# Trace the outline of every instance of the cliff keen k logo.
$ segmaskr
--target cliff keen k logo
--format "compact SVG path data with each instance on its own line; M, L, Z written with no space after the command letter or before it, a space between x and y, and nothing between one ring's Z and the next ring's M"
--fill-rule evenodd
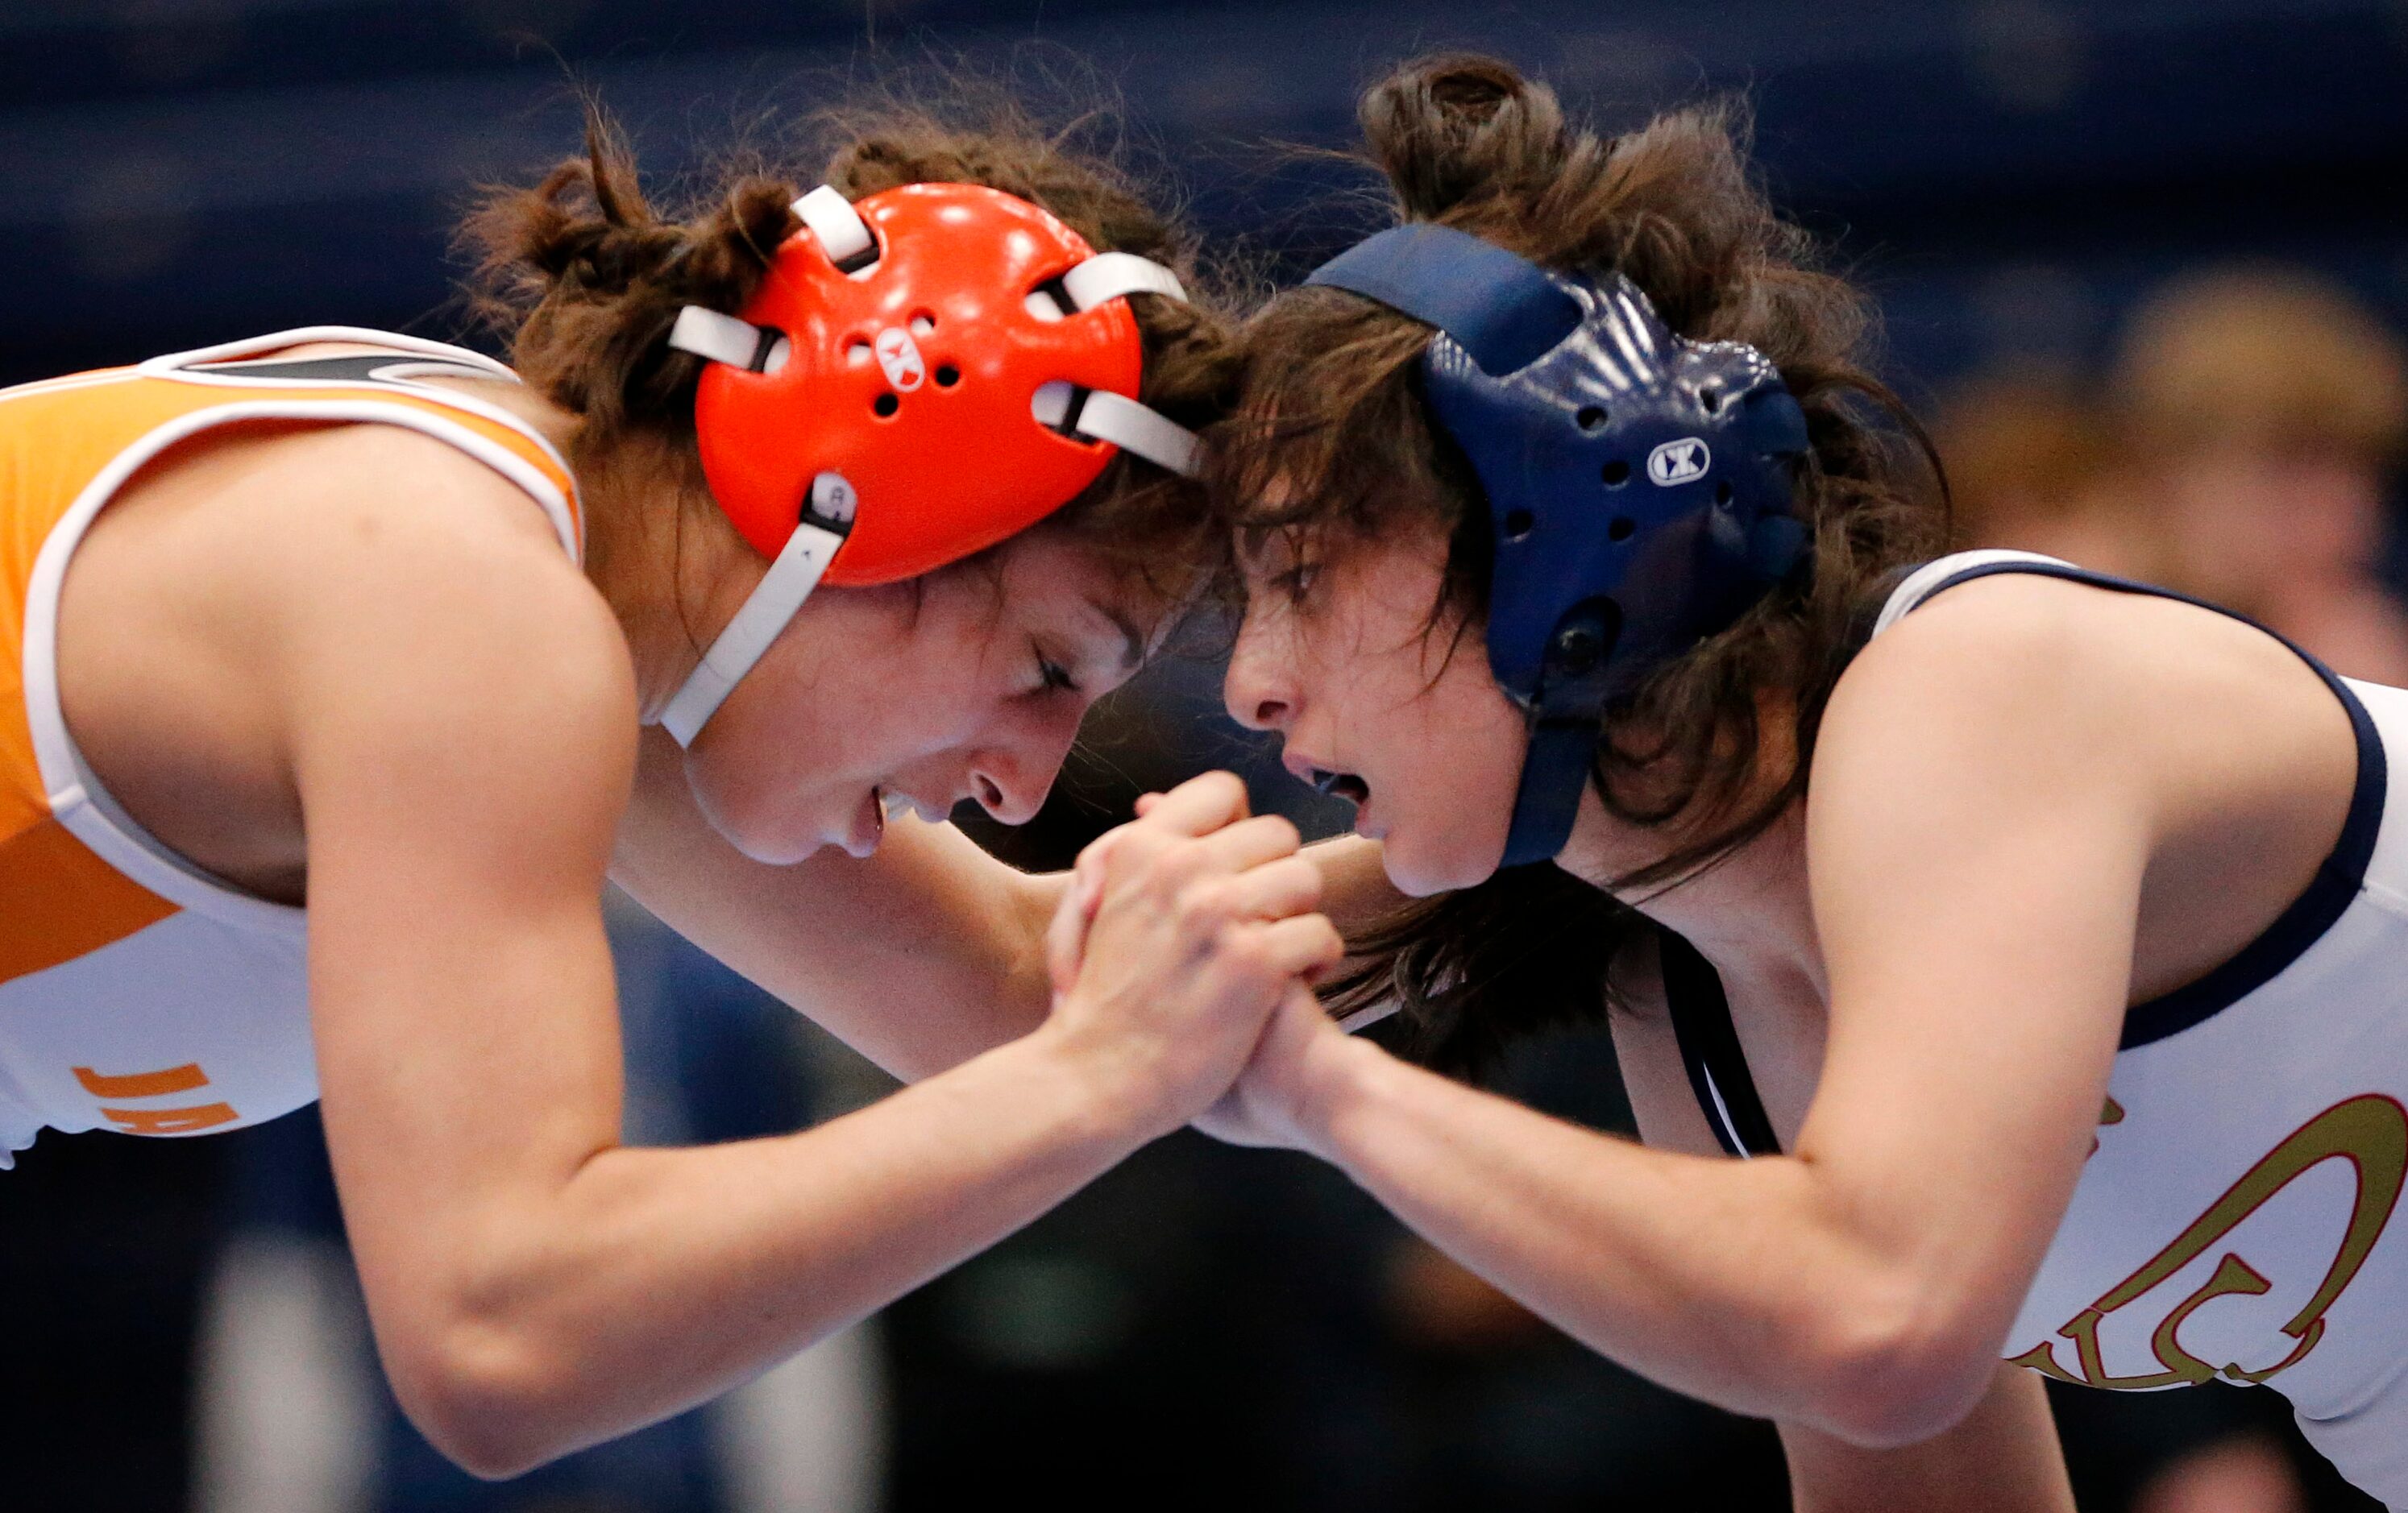
M1657 486L1670 487L1689 481L1704 474L1712 462L1707 441L1698 437L1688 437L1664 443L1655 448L1648 458L1647 470L1651 480Z
M874 354L888 380L897 391L910 392L921 386L926 373L922 356L909 331L899 326L880 330L874 340Z

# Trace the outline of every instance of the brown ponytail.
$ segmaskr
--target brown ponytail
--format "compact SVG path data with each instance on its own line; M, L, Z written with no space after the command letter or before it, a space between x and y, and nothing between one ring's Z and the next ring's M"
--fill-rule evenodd
M1099 250L1129 250L1170 265L1198 300L1192 305L1142 293L1130 300L1146 350L1140 397L1173 420L1200 428L1226 413L1239 370L1232 328L1198 270L1191 239L1111 166L1007 111L965 126L902 106L828 115L838 146L824 170L794 172L765 164L729 172L684 215L662 215L644 195L627 140L597 106L589 105L584 155L561 164L533 187L490 190L462 226L459 242L477 261L469 290L476 313L509 337L513 365L531 387L580 418L582 444L599 446L629 432L648 432L691 448L695 389L704 360L666 345L680 308L691 304L732 314L751 299L780 244L797 228L790 204L813 183L827 182L853 199L911 181L969 182L999 189L1043 206ZM1219 562L1221 540L1195 484L1124 454L1042 528L1064 529L1157 578L1166 592L1180 592Z
M1384 174L1402 219L1435 221L1479 235L1546 266L1618 270L1642 288L1670 328L1691 339L1745 341L1775 362L1806 414L1812 449L1798 478L1797 507L1815 539L1812 580L1781 589L1728 629L1656 674L1612 712L1595 757L1595 781L1609 809L1626 821L1664 828L1664 854L1622 885L1669 885L1710 864L1763 830L1803 792L1817 721L1852 648L1851 628L1889 569L1936 551L1944 538L1945 502L1922 429L1868 369L1869 307L1856 289L1818 268L1808 236L1779 218L1747 171L1744 115L1729 104L1673 110L1631 136L1610 139L1568 118L1553 91L1494 59L1451 55L1409 64L1370 87L1358 106L1367 160ZM1333 550L1400 520L1434 522L1451 535L1446 586L1431 624L1459 617L1473 645L1485 614L1491 546L1476 479L1418 403L1415 374L1430 328L1332 289L1301 288L1276 298L1246 328L1247 373L1236 413L1214 437L1211 492L1239 534L1290 530L1326 537ZM1429 1060L1465 1068L1522 1029L1601 1006L1608 968L1643 923L1635 912L1550 866L1503 871L1475 889L1412 906L1356 944L1365 965L1336 990L1346 1005L1400 998ZM1766 740L1768 713L1792 727Z

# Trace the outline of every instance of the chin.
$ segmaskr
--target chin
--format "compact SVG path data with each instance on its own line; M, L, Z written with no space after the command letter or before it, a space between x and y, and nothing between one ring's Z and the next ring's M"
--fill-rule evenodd
M705 814L715 833L736 850L749 860L767 865L783 866L801 862L830 844L824 836L814 834L797 835L780 827L753 826L724 820L706 806Z
M831 843L818 836L792 839L784 837L759 838L720 828L718 833L738 851L749 860L765 865L784 866L797 864L828 848Z
M832 845L823 827L810 827L787 815L767 816L746 813L741 806L719 802L705 787L691 785L696 806L714 833L746 859L767 865L792 865Z
M1421 898L1463 890L1484 882L1497 872L1503 843L1486 851L1484 859L1476 854L1478 849L1456 844L1437 848L1419 847L1391 832L1382 842L1382 865L1390 882L1407 896Z

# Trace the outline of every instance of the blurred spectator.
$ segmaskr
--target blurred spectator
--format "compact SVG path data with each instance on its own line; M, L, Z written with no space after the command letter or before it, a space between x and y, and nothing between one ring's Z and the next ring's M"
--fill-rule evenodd
M1976 376L1955 386L1938 408L1932 433L1948 475L1958 532L1968 546L2038 551L2117 576L2155 581L2166 574L2165 544L2157 522L2132 510L2128 491L2117 487L2109 466L2115 449L2113 426L2094 397L2068 376L2039 368L2017 368Z
M2408 356L2376 317L2344 290L2300 271L2234 266L2179 278L2147 299L2130 321L2108 387L2123 421L2134 507L2158 522L2167 554L2160 582L2243 612L2293 638L2343 673L2393 684L2408 683L2408 612L2376 577L2386 535L2385 485L2408 431Z

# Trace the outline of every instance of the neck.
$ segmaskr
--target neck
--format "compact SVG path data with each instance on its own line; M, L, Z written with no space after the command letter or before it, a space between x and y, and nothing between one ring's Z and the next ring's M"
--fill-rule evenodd
M1806 845L1805 800L1792 801L1766 829L1701 870L1672 882L1631 887L1620 881L1666 854L1668 838L1678 844L1686 838L1679 820L1665 829L1641 829L1609 814L1592 784L1584 793L1572 835L1555 864L1686 938L1728 979L1801 984L1827 1001L1827 978L1813 914ZM1784 768L1783 753L1775 751L1757 780L1772 781L1771 772Z
M487 396L523 417L562 452L577 479L585 532L584 570L620 624L634 662L641 717L650 723L690 676L710 640L728 622L766 567L712 501L693 450L639 431L598 440L582 419L525 388L494 384Z

